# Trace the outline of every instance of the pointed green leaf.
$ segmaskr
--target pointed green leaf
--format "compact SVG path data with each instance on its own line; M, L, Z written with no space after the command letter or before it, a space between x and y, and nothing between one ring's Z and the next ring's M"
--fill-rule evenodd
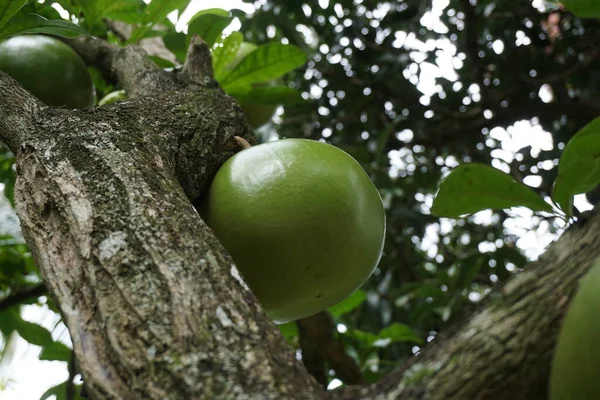
M140 39L144 38L149 30L156 24L164 20L172 11L184 8L189 4L190 0L152 0L145 8L141 18L141 26L138 27L133 31L131 36L127 43L137 43Z
M516 182L511 176L495 168L483 164L471 163L461 165L452 171L441 183L433 203L431 211L435 216L442 217L457 218L463 215L472 213L487 209L503 209L520 206L527 207L535 211L541 211L552 212L552 206L547 203L530 188L524 184Z
M168 16L172 11L181 9L187 7L191 0L154 0L149 3L145 9L142 20L143 24L149 24L147 23L155 24L160 22Z
M239 32L233 32L223 40L217 42L212 53L213 67L215 75L215 79L220 82L230 74L231 70L225 68L235 57L243 40L243 35Z
M172 52L180 63L184 63L186 58L187 50L186 39L186 35L180 32L170 32L163 36L163 41L168 50Z
M67 381L60 384L50 388L45 392L44 392L40 398L40 400L46 400L53 396L55 396L55 400L65 400L66 396Z
M139 16L140 6L140 0L78 0L77 2L84 14L87 26L90 27L103 18L117 19L118 16L129 13L133 13Z
M459 271L456 280L456 285L455 290L468 289L479 272L484 264L484 258L478 254L473 256L469 256L460 262Z
M45 328L37 324L23 320L20 320L17 326L17 331L21 337L30 343L35 345L42 346L50 345L53 341L52 337L49 331Z
M37 14L23 14L19 13L12 18L9 22L0 29L0 38L4 38L16 35L37 33L48 34L69 38L74 38L88 34L85 30L77 25L64 20L49 20Z
M6 22L12 18L27 2L27 0L0 0L0 28L6 24Z
M71 349L61 342L56 341L49 344L43 347L39 357L40 360L58 361L62 361L69 362L71 359Z
M229 12L223 9L213 8L215 9L200 10L190 21L188 27L187 43L189 43L194 34L198 34L211 48L220 37L224 29L232 22L233 18Z
M333 317L338 317L348 313L354 310L360 306L366 299L366 295L363 290L358 290L343 301L332 307L328 310Z
M600 183L600 117L598 117L580 130L570 139L561 156L558 168L558 173L552 193L552 198L568 216L572 216L572 204L574 195L584 193L591 190Z
M561 3L572 13L580 17L589 18L600 18L600 2L597 0L561 0Z
M410 342L419 344L423 344L422 339L407 325L400 323L394 323L380 331L377 335L377 340L383 340L388 339L394 342Z
M225 91L236 91L236 87L265 82L278 78L295 69L303 65L306 61L306 56L304 52L296 46L279 43L270 43L260 46L254 51L247 55L230 74L224 80L221 85Z
M0 312L0 332L3 336L7 336L15 330L19 324L21 319L17 307L12 307L4 311Z

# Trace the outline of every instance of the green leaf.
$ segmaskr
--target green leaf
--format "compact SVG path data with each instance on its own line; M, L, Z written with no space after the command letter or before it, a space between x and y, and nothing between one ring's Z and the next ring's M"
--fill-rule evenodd
M222 88L227 92L235 92L237 87L249 86L254 83L260 83L269 81L278 78L295 69L303 65L306 61L306 56L304 52L296 46L279 43L269 43L260 46L254 51L247 55L230 74L221 83Z
M45 328L37 324L23 320L18 323L16 330L23 339L32 344L40 346L46 346L52 343L53 341L52 337L49 331Z
M119 7L112 7L105 13L105 17L114 20L121 21L125 22L129 24L137 24L141 23L146 5L143 0L121 0L116 3L119 3Z
M37 14L25 14L19 13L12 18L4 27L0 28L0 38L4 38L16 35L36 33L49 34L69 38L74 38L88 34L85 30L77 25L63 20L49 20Z
M385 328L378 333L376 342L372 344L377 347L376 344L381 341L402 342L410 342L418 344L423 344L423 340L407 325L400 323L394 323L389 326Z
M173 68L175 65L170 61L157 56L148 56L148 58L155 62L155 64L161 68Z
M600 117L598 117L583 128L572 137L565 148L559 162L558 173L552 193L552 198L568 216L572 216L572 204L574 195L587 192L591 190L600 183Z
M66 400L68 380L51 388L44 392L40 398L40 400L47 400L52 396L56 396L54 400ZM73 388L74 388L73 395L69 400L83 400L81 393L82 385L75 385L74 383Z
M53 387L52 387L45 392L44 392L40 398L40 400L46 400L50 398L52 396L56 396L56 400L65 400L66 396L67 381L66 383L66 381L62 383Z
M152 0L146 7L142 19L142 23L147 24L149 23L154 24L160 22L168 16L172 11L181 9L186 7L190 2L190 0Z
M134 13L139 16L140 6L139 0L78 0L77 2L85 16L86 26L91 27L97 22L103 18L108 17L112 19L116 16L130 13Z
M298 331L297 326L295 322L290 322L284 324L278 325L278 327L283 335L289 343L292 343L294 339L298 336Z
M19 312L17 307L12 307L4 311L0 312L0 331L2 335L6 337L11 333L16 330L21 320Z
M229 12L222 9L214 8L200 11L192 17L189 23L188 28L187 43L189 43L194 34L198 34L211 48L220 37L224 29L232 22L233 18Z
M481 269L484 263L484 259L481 255L477 254L477 255L468 257L460 262L459 272L456 279L456 290L466 289L470 287L474 279L477 275Z
M24 7L28 0L0 0L0 28L5 25L7 21L11 19L22 7Z
M249 91L238 95L234 93L227 93L234 96L239 102L252 102L253 104L276 105L292 105L304 102L304 100L301 96L300 92L295 89L285 86L262 86L253 88Z
M25 260L22 254L16 250L12 248L0 248L0 276L11 277L15 275L23 272L25 268Z
M217 81L221 82L231 71L225 68L235 57L243 40L243 34L237 31L232 33L224 39L218 42L214 48L212 53L213 67L215 73L215 77Z
M141 18L141 25L133 31L131 37L126 43L137 43L140 39L144 38L147 32L156 24L164 20L168 14L175 10L178 10L185 7L189 4L190 0L152 0L145 8Z
M163 41L168 50L172 52L180 63L184 63L186 58L187 50L186 39L186 35L180 32L170 32L163 36Z
M572 13L580 17L587 18L600 18L600 3L596 0L561 0L561 3Z
M399 323L395 323L380 331L377 335L359 330L350 330L346 332L346 335L353 337L366 345L366 347L373 347L380 348L387 347L389 344L397 342L407 342L419 344L423 344L423 340L407 325Z
M511 176L495 168L483 164L471 163L461 165L452 171L441 183L433 203L431 211L435 216L442 217L457 218L463 215L472 213L487 209L503 209L520 206L527 207L535 211L541 211L552 212L552 206L547 203L530 188L524 184L516 182Z
M71 359L71 349L61 342L55 341L43 347L39 357L40 360L58 361L62 361L69 362Z
M329 308L328 310L333 317L339 317L352 311L356 309L366 300L366 296L365 292L361 290L358 290L341 302L334 306Z

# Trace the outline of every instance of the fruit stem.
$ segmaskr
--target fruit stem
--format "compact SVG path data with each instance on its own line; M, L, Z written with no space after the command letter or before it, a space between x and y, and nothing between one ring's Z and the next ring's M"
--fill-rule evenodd
M242 150L247 149L251 147L251 144L243 138L239 136L233 136L233 139L236 143L238 147Z

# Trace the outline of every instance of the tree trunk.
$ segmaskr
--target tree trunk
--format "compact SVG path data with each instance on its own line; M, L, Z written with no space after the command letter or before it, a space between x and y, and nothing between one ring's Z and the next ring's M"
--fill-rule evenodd
M122 82L132 99L109 105L73 111L44 107L6 75L0 72L0 136L17 156L18 175L15 196L24 236L70 331L78 362L90 399L458 399L545 399L550 360L561 320L580 279L600 253L597 232L600 228L600 216L595 213L565 234L540 261L532 264L452 329L434 340L405 366L375 385L359 385L326 393L297 360L276 327L265 316L231 260L190 203L200 195L220 165L237 150L236 136L251 140L249 128L237 103L215 86L207 46L193 39L185 67L181 72L167 73L152 65L138 48L117 49L101 41L86 38L70 43L85 59Z

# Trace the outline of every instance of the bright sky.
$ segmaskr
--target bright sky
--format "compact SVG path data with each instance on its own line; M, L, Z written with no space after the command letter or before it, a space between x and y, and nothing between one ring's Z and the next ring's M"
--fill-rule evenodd
M30 345L18 337L10 371L0 364L0 387L3 383L8 384L8 389L2 393L2 400L36 400L48 388L65 380L68 376L65 363L38 361L39 347ZM455 75L454 68L459 68L463 60L450 41L435 41L424 43L416 40L414 35L401 32L396 34L396 46L402 45L414 49L415 62L420 62L418 53L429 50L434 46L442 49L436 64L421 65L421 74L417 77L411 77L410 67L406 73L408 78L419 82L418 88L423 92L422 102L426 104L430 96L439 91L440 87L435 82L435 77L442 76L453 81ZM513 160L518 150L526 146L531 146L534 154L552 147L551 135L529 121L521 121L506 130L497 128L492 130L488 135L502 142L502 149L494 153L494 166L502 170L506 170L507 164ZM532 229L536 218L528 210L512 210L514 217L507 223L506 228L508 232L517 234L521 238L517 244L525 250L529 257L536 258L555 237L549 233L550 224L542 222L537 230ZM50 330L54 328L58 320L57 316L49 312L45 307L25 306L23 310L24 319L41 324ZM439 17L442 11L448 4L448 0L435 0L432 12L426 14L421 21L424 25L442 33L446 29L440 22ZM421 246L434 252L439 235L452 228L450 221L442 221L439 227L430 229ZM193 0L177 25L179 31L184 29L187 22L198 10L215 7L215 3L199 0ZM254 7L237 0L220 0L217 6L226 9L238 8L250 13ZM400 151L390 153L392 166L399 170L406 166ZM66 328L61 324L53 331L54 337L70 343ZM492 211L484 211L477 214L477 220L484 224L491 222ZM576 197L575 205L582 211L592 208L581 195ZM541 179L532 174L524 180L528 185L537 186ZM478 88L473 86L470 90L470 101L478 101ZM494 46L494 50L501 54L504 44L499 40ZM480 251L493 251L493 245L483 243ZM229 31L239 29L239 21L235 21L228 29ZM329 0L320 0L318 4L322 7L328 7ZM430 207L432 199L425 199ZM402 132L407 136L412 132ZM516 38L522 41L527 38Z

